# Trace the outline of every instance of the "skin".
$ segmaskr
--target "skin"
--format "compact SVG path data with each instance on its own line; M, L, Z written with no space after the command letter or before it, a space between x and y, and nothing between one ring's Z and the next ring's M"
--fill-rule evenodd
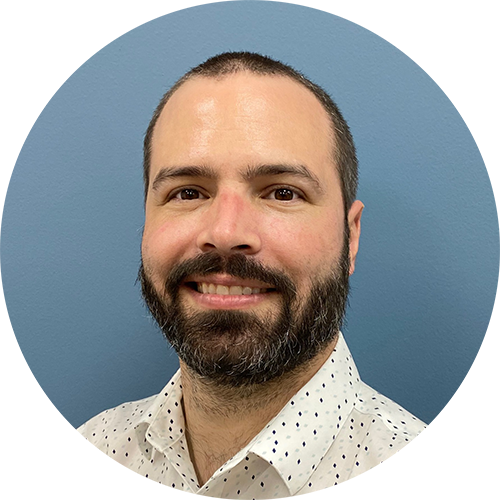
M175 264L204 252L215 250L223 254L243 253L286 273L296 285L300 299L307 297L311 281L326 275L339 258L343 244L344 218L340 181L332 160L331 124L327 114L312 93L294 81L284 77L261 76L242 72L220 79L195 78L185 83L169 100L157 122L152 140L151 166L142 249L144 267L158 292L162 293L166 275ZM186 430L191 457L201 485L205 483L220 466L250 441L286 403L316 372L331 353L334 343L297 374L291 374L284 384L282 380L243 394L231 394L200 379L181 362ZM277 310L277 293L230 296L198 293L187 286L181 286L180 297L185 310L234 309L249 310L262 315ZM348 213L351 267L353 274L359 242L362 203L355 200ZM266 283L242 280L223 275L214 275L201 279L191 275L187 281L202 281L218 285L266 288ZM291 168L308 174L284 171ZM196 171L186 171L185 167L197 167ZM271 171L269 165L282 167Z

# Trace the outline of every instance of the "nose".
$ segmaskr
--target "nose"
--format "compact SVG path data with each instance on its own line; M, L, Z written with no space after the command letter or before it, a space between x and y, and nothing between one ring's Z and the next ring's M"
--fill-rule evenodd
M222 193L213 200L202 221L202 227L197 238L197 247L204 252L216 250L223 254L240 253L251 255L258 253L261 248L261 240L258 229L258 217L253 208L250 200L245 200L241 195L234 193Z

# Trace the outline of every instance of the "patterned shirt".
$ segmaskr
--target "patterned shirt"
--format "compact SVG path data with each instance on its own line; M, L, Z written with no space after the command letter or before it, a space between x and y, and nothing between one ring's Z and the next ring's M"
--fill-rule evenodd
M229 460L203 485L199 485L189 453L184 432L185 423L181 401L183 391L178 371L160 394L135 402L130 402L104 412L94 417L78 429L84 437L109 456L130 469L153 480L171 487L211 497L252 499L277 498L316 491L339 483L356 476L387 459L403 447L425 428L425 424L389 399L378 393L362 382L342 334L340 334L336 347L329 358L315 375L285 406L250 443Z

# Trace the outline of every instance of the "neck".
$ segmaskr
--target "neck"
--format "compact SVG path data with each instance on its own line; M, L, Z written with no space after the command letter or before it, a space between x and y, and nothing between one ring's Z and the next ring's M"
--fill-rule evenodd
M186 436L190 454L200 485L204 484L223 464L249 443L284 406L314 375L329 357L337 342L337 338L306 365L277 379L261 384L244 387L236 387L222 386L199 376L181 361L180 365L183 391L183 402L186 430Z

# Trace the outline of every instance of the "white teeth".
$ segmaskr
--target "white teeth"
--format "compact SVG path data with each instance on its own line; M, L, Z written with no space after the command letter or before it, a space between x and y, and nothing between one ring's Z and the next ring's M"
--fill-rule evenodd
M230 295L244 295L257 294L266 292L265 288L261 289L256 287L252 288L251 287L233 286L216 285L212 283L197 283L197 288L198 292L205 294Z
M229 287L222 285L217 285L216 290L216 294L221 295L228 295L229 293Z

